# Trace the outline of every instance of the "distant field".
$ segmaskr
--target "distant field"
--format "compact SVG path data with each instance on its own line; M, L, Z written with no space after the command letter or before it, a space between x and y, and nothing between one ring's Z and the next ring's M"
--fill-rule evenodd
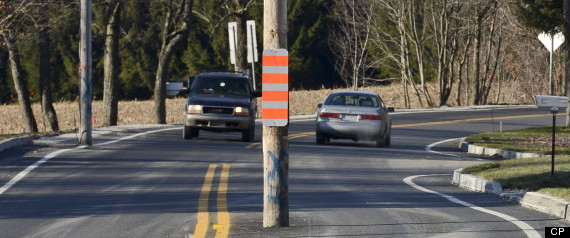
M123 101L119 102L119 125L138 124L153 124L154 104L150 99L146 101ZM322 90L316 90L294 91L290 92L290 115L304 115L316 113L317 109L316 105L322 102L331 89L324 89ZM17 104L11 105L0 105L0 135L19 134L24 133L24 128L22 124L23 118ZM76 130L79 126L79 109L78 102L62 102L53 104L58 116L60 130L65 131L69 131ZM371 91L379 93L387 105L396 108L405 108L404 99L401 93L401 84L394 84L389 86L369 87L361 90ZM500 98L499 103L504 104L529 104L533 103L532 97L522 93L516 87L512 86L502 92ZM182 115L185 102L185 98L174 98L172 99L167 99L167 123L172 124L177 124L182 123ZM102 101L93 101L93 127L99 127L102 115ZM40 133L45 131L41 111L40 104L34 103L33 109ZM410 97L412 101L412 108L421 108L416 96L411 93ZM435 95L437 85L429 85L429 90ZM455 106L455 95L452 95L451 99L448 104ZM437 103L437 97L431 98ZM492 92L490 97L496 98ZM261 102L257 105L261 106Z

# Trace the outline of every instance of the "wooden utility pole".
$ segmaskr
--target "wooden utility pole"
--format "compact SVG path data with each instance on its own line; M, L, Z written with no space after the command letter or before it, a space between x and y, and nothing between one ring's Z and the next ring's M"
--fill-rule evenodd
M263 145L264 167L264 196L263 227L285 227L289 226L288 168L289 164L288 143L288 126L267 126L263 125ZM287 49L287 0L264 0L264 14L263 45L264 49Z
M92 45L91 41L92 37L91 26L92 19L91 0L81 0L81 9L80 32L81 36L79 53L80 57L80 65L79 69L80 79L80 125L78 139L79 137L79 144L92 146Z

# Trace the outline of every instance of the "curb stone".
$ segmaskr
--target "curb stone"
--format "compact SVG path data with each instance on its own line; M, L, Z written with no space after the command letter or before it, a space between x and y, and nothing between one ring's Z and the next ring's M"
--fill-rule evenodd
M31 136L20 136L22 137L13 138L0 141L0 152L15 147L33 144L33 140Z
M523 206L549 214L570 222L570 202L565 200L537 192L511 191L503 191L500 183L490 181L468 174L462 174L462 168L454 171L453 178L453 184L455 184L462 188L477 192L490 193L500 196L500 197L517 203Z
M505 159L518 158L522 158L543 157L550 157L550 155L531 153L526 153L497 149L489 148L478 146L472 145L465 141L466 138L462 138L460 142L458 147L464 152L472 154L484 155L489 156L496 156L498 155Z

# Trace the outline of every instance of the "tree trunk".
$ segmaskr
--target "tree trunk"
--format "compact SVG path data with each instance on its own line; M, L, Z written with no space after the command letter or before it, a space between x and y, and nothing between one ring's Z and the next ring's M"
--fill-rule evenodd
M53 106L53 102L51 88L50 47L51 41L49 34L48 18L46 12L42 11L39 35L39 63L40 73L39 71L41 98L42 112L44 120L45 131L50 132L59 131L58 121L56 112Z
M104 74L103 117L101 123L102 126L113 126L117 125L118 119L118 101L119 97L118 92L119 55L119 32L120 26L121 0L113 0L109 6L107 18L107 24L105 41L104 62Z
M5 42L7 46L9 54L9 63L10 61L12 75L16 91L17 91L20 108L24 118L25 128L25 133L33 133L38 132L37 126L32 110L31 103L29 97L29 92L25 84L22 74L22 70L19 56L19 52L12 38L9 36L4 35ZM7 32L6 34L12 34L12 32Z
M166 89L165 87L167 78L169 62L175 49L186 39L190 28L192 13L193 0L182 0L183 8L182 14L179 17L174 15L178 9L168 8L163 31L161 50L159 56L159 62L156 77L154 93L155 115L155 123L160 124L166 124L166 106L165 101ZM181 25L178 27L174 25L174 21L180 21ZM173 6L170 2L168 6Z
M477 27L476 31L476 35L474 36L473 61L473 80L474 86L473 84L474 94L474 102L472 102L476 105L479 105L481 100L480 83L481 83L480 74L480 62L481 40L482 34L481 25L481 19L478 18L476 25Z
M569 99L570 99L570 0L564 0L564 38L567 40L563 43L567 46L563 48L566 49L566 53L565 68L566 76L565 74L564 79L566 82L566 92ZM566 127L570 127L570 108L566 108Z

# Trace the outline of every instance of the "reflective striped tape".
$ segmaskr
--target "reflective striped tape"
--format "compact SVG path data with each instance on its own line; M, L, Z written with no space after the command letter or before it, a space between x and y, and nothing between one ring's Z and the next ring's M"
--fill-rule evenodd
M288 51L285 49L281 49L273 50L267 49L263 51L262 60L262 123L266 126L287 126L289 117L288 108L289 103L288 86Z

